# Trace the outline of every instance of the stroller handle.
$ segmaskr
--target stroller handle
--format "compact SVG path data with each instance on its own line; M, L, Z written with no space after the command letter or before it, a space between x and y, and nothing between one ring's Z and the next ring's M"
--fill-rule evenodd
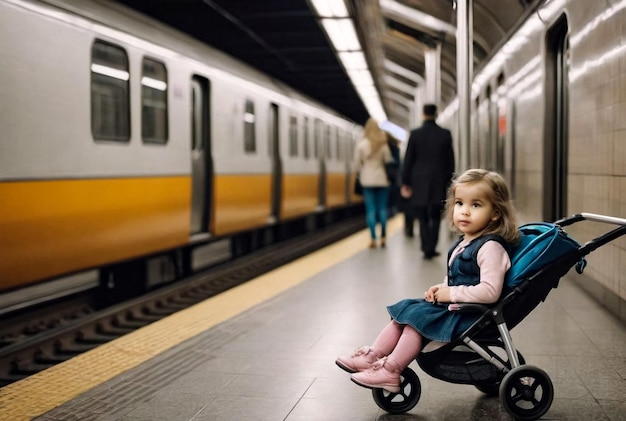
M599 222L608 223L612 224L626 226L626 218L621 218L603 215L590 213L578 213L580 214L575 214L569 217L567 217L555 222L556 225L563 226L571 225L577 222L585 220Z
M584 256L601 246L625 234L626 234L626 219L615 217L590 213L579 213L555 222L555 224L562 227L586 220L591 221L614 224L619 226L608 232L587 242L584 246L579 249L581 256Z
M602 215L590 213L582 213L580 214L584 219L592 221L609 223L619 225L626 225L626 218L621 218Z

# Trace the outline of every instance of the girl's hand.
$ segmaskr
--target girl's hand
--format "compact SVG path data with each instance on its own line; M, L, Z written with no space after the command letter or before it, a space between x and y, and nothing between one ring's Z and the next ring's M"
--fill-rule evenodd
M437 286L432 286L425 292L424 297L425 295L425 300L429 302L435 302L435 294L439 289L439 287Z
M442 287L437 290L434 294L434 301L435 303L440 302L447 303L451 302L450 293L450 288L448 287Z
M402 185L401 188L400 193L403 198L407 199L411 197L412 195L412 189L410 186L406 185Z

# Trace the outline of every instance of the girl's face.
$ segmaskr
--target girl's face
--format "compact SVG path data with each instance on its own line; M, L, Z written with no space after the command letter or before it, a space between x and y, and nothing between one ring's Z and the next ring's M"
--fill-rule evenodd
M472 240L478 237L490 222L499 219L499 212L494 209L493 204L488 198L489 186L483 182L476 182L461 184L456 187L454 199L453 222L455 226L460 232L464 234L465 240Z

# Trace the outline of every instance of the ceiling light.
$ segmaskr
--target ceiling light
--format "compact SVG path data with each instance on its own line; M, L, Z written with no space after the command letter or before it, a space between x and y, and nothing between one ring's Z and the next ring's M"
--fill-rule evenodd
M371 117L380 122L386 120L386 115L383 109L380 100L378 99L378 95L376 92L375 96L365 96L361 95L361 99L362 99ZM360 95L361 93L358 88L357 90Z
M346 70L358 70L369 69L363 52L359 51L357 52L339 52L338 55Z
M374 85L358 85L356 87L359 93L362 98L373 98L378 96L378 93Z
M352 20L347 18L345 19L322 19L321 22L336 50L339 51L356 51L361 49Z
M335 17L344 18L349 16L343 0L311 0L311 4L312 3L319 17Z
M379 121L386 120L386 115L372 77L352 20L346 8L343 0L308 0L320 19L320 23L329 38L338 57L369 114Z
M356 87L363 86L374 85L372 77L368 70L349 70L348 68L347 72L351 79L353 83Z

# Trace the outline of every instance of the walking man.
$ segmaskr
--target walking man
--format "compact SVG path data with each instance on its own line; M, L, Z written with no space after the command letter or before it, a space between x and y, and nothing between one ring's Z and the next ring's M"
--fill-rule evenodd
M423 108L423 125L411 131L408 142L403 166L401 195L408 200L405 211L405 234L409 237L413 237L413 223L416 216L419 221L421 248L425 259L430 259L440 254L436 249L438 244L441 216L444 206L447 190L453 176L455 165L451 134L449 130L442 128L435 122L437 115L437 107L433 104L425 104Z

